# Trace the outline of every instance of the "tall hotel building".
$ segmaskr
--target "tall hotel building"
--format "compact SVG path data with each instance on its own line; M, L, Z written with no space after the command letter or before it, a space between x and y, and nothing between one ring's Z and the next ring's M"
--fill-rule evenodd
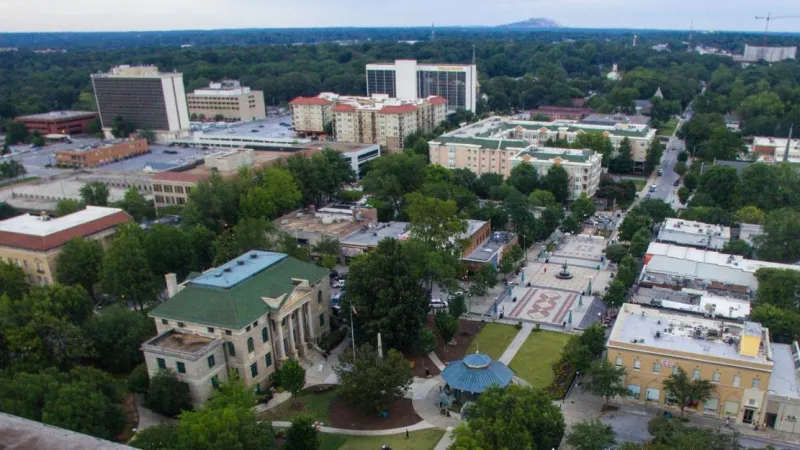
M124 65L112 68L108 73L91 74L91 78L103 129L109 136L115 117L121 117L135 124L138 129L155 131L157 139L181 138L187 135L190 127L188 110L182 73L161 73L156 66L132 66Z
M407 100L423 99L432 96L440 96L448 100L447 109L451 111L461 108L474 112L476 108L478 85L476 64L418 64L416 60L397 60L393 63L382 63L370 64L366 65L367 89L367 97L376 94L386 94L392 97Z

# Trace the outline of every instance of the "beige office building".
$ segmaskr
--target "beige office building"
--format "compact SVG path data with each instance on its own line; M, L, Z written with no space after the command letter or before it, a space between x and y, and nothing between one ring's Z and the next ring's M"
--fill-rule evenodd
M64 245L72 238L79 237L100 241L104 247L110 243L119 225L133 220L128 214L117 208L87 206L85 209L57 218L24 214L0 222L0 259L19 266L24 272L29 283L39 285L47 285L55 282L56 272L56 260Z
M574 200L584 193L591 197L598 191L602 169L602 156L592 150L588 150L539 147L532 146L511 158L512 168L523 163L531 164L536 169L539 176L544 176L553 166L560 166L565 169L569 176L570 182L570 199Z
M199 406L212 395L214 387L226 379L231 371L236 371L245 384L258 390L267 388L270 378L282 361L289 359L309 359L312 353L322 354L319 344L330 330L330 299L328 270L279 253L251 251L223 265L196 276L178 286L173 274L167 274L167 287L170 298L149 313L154 320L159 334L141 346L150 377L162 370L174 370L179 380L188 384L194 405Z
M222 80L224 81L209 84L207 88L197 89L186 96L191 120L217 120L218 116L222 116L222 121L229 122L250 121L266 117L265 103L262 91L252 90L248 87L241 86L239 80Z
M629 391L628 399L661 407L678 409L664 390L663 381L681 368L693 379L705 379L712 382L715 389L710 399L689 406L685 409L690 413L721 419L728 417L738 423L764 423L768 400L767 395L773 385L772 378L775 364L768 330L757 323L749 322L742 323L645 307L634 304L624 304L608 339L608 361L627 370L624 385Z

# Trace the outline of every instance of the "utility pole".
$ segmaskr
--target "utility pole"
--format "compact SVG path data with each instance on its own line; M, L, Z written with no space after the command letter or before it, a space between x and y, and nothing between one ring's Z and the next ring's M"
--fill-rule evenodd
M691 20L689 34L689 52L694 52L693 41L694 21L693 17Z
M785 19L795 19L800 18L800 16L772 16L770 11L766 16L756 16L755 19L758 20L762 20L766 21L764 33L762 41L762 51L763 59L767 60L766 59L767 54L766 49L767 43L767 39L770 23L772 20Z
M785 150L783 157L783 162L788 162L789 154L791 145L791 141L793 132L793 124L791 124L789 132L787 142Z

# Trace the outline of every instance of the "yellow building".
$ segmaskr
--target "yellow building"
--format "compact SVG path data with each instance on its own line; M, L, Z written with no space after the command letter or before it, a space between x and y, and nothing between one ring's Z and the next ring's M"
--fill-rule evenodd
M663 382L681 367L692 379L707 379L713 383L715 390L710 399L687 408L688 412L722 419L729 416L733 421L743 423L764 423L771 377L773 373L774 365L768 330L757 323L751 322L738 323L645 307L634 304L625 304L621 309L607 344L609 361L627 371L624 384L630 392L630 400L667 408L674 407L663 387Z
M248 87L242 86L238 80L223 80L219 82L211 82L207 88L197 89L186 96L190 116L194 120L202 120L201 117L209 120L216 119L219 115L226 122L250 121L266 117L265 103L262 91L252 90Z
M29 283L41 285L53 284L56 273L56 259L62 248L71 238L78 237L99 240L106 246L111 241L118 225L132 220L130 216L121 209L89 206L82 210L57 218L25 214L0 222L0 259L16 265L23 269Z

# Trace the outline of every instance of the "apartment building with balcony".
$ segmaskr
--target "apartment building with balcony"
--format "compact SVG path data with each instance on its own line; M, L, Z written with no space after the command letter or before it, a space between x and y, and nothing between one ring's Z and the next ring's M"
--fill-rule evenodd
M332 122L333 118L332 110L334 106L334 102L328 99L320 97L298 97L289 102L293 125L297 133L316 135L325 133L326 126Z
M532 147L511 158L512 168L524 163L530 164L536 169L539 176L544 176L552 167L559 166L565 169L569 176L570 182L570 200L577 199L583 192L591 198L598 191L602 169L602 156L591 150L569 149L545 147Z
M226 380L230 371L236 371L245 384L258 390L267 388L270 376L282 362L290 358L299 359L313 352L321 352L318 345L330 329L330 299L328 270L279 253L251 251L178 285L173 274L166 275L169 299L148 313L155 321L158 335L141 345L150 376L161 370L173 370L180 380L189 386L193 403L198 407L211 396L215 386Z

